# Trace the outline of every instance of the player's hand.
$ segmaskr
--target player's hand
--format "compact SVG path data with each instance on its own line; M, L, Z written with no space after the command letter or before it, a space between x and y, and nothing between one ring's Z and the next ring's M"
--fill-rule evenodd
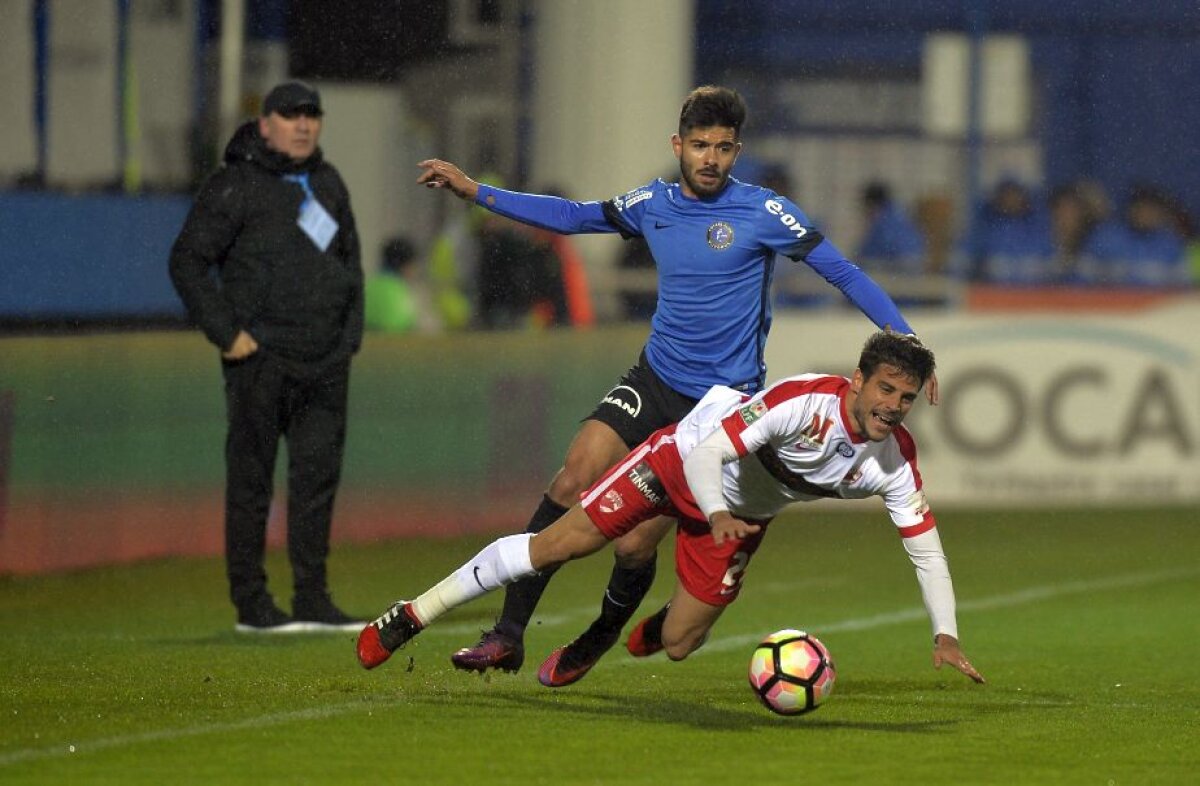
M244 359L254 354L259 348L257 343L253 337L247 332L243 330L238 333L229 349L221 353L224 359L236 361Z
M416 183L432 188L441 188L448 189L459 198L469 201L474 201L478 192L479 185L453 164L439 159L428 159L417 163L423 170Z
M741 540L760 531L763 527L758 524L752 524L737 518L727 511L718 511L710 518L710 524L714 541L718 546L731 539Z
M932 372L926 384L925 392L930 405L934 406L938 405L940 399L939 394L938 382L936 374Z
M981 684L987 682L984 678L971 664L961 650L957 639L946 634L938 634L935 639L935 646L933 654L933 664L936 669L940 669L943 664L949 664L977 683Z

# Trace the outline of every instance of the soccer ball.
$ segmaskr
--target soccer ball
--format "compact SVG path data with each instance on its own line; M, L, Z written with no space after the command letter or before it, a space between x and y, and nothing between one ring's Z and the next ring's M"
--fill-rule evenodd
M749 683L756 695L767 708L782 715L798 715L814 710L822 704L832 691L836 678L835 666L827 648L814 636L800 630L786 629L770 634L756 647L749 665Z

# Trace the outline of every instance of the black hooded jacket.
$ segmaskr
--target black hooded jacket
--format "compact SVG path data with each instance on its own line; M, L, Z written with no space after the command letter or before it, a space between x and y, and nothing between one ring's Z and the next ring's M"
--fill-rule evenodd
M223 351L229 349L240 330L248 331L263 352L298 374L316 374L358 351L363 332L363 281L360 246L346 186L333 166L325 162L320 149L303 162L267 148L254 120L238 128L226 149L223 166L203 184L169 257L171 278L189 313L211 342ZM296 223L305 195L301 185L282 176L308 172L310 189L339 226L326 251L322 252Z

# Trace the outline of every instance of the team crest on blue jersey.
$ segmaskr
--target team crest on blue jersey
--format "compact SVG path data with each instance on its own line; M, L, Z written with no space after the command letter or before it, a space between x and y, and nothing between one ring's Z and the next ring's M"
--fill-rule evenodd
M709 227L707 231L707 241L709 246L716 250L723 250L731 246L734 240L734 230L730 225L724 222L716 222Z

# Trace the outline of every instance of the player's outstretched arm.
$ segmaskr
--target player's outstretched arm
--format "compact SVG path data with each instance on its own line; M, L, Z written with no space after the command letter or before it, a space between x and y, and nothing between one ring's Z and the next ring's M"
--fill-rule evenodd
M416 183L425 185L430 188L443 188L448 189L458 197L467 201L474 201L478 193L479 185L454 164L438 159L426 159L417 164L423 170Z
M986 682L985 678L974 668L960 648L958 640L952 636L942 633L935 636L935 645L933 653L933 663L935 668L940 669L943 664L949 664L977 683L981 684Z

